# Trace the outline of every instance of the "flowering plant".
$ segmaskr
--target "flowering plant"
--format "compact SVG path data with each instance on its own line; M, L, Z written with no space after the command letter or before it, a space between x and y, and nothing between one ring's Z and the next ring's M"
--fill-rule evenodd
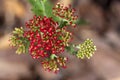
M12 35L10 39L10 45L13 46L17 47L16 53L18 54L25 53L29 53L32 57L34 59L41 59L41 63L44 69L47 70L55 72L58 72L60 69L60 67L66 68L66 63L68 59L67 57L64 57L59 54L62 53L66 50L70 52L70 53L74 55L78 58L84 59L85 58L90 58L96 49L96 46L94 46L93 42L91 39L87 39L86 41L81 44L75 45L71 43L72 33L67 30L68 26L72 26L75 27L77 23L78 19L76 18L78 18L75 14L75 10L70 7L72 6L65 7L59 3L57 3L52 9L52 4L51 6L48 0L29 0L32 5L32 11L34 12L35 16L33 16L33 18L26 22L24 30L23 27L17 28L12 32Z

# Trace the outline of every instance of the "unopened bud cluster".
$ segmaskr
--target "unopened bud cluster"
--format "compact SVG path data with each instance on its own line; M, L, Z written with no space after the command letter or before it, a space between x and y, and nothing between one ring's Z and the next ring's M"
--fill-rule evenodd
M42 63L43 68L46 70L51 71L56 73L60 70L59 66L60 67L66 68L66 64L67 58L65 57L56 57L56 58L49 60L44 60Z
M65 42L63 42L65 46L69 46L69 42L71 41L72 33L71 34L68 30L67 32L66 29L62 29L62 34L63 32L62 40Z
M75 27L76 26L75 22L77 21L78 16L75 16L75 9L72 9L71 6L65 7L61 4L59 2L53 9L53 14L54 14L59 17L60 17L68 22L67 23L67 24Z
M86 41L78 46L79 49L76 55L78 58L84 59L86 56L89 60L90 56L91 58L92 56L96 50L96 46L94 46L93 41L91 39L87 39Z
M12 34L14 35L12 37L11 35L10 42L10 46L17 47L19 48L16 50L17 55L18 54L25 53L26 52L25 47L25 41L24 43L25 40L23 36L23 32L24 33L22 26L21 28L15 28L15 29Z

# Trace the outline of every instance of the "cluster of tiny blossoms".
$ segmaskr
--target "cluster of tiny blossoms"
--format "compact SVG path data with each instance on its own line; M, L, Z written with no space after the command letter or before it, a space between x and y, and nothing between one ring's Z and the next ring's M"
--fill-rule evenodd
M41 63L44 69L50 71L57 73L60 69L60 67L66 68L66 63L68 59L69 58L63 57L62 58L59 54L64 52L65 48L66 49L77 56L77 58L79 58L84 59L85 57L90 58L96 49L96 48L93 43L91 39L87 39L84 43L81 44L76 46L72 44L71 45L70 39L71 41L72 36L71 32L70 32L66 30L67 26L76 26L76 22L78 17L73 14L75 14L75 10L70 7L72 6L66 7L58 3L53 9L53 14L57 16L59 22L55 22L52 18L45 17L48 15L44 16L35 16L30 20L27 22L26 23L26 29L25 31L22 27L20 28L15 28L14 32L13 30L13 35L11 36L10 41L12 46L18 47L16 53L20 54L23 53L29 53L32 57L34 59L38 59L42 60ZM42 4L43 5L44 5L43 1ZM42 10L40 11L44 11L46 10ZM41 8L46 8L44 7L43 7ZM74 49L75 48L77 49Z
M25 40L23 35L24 33L24 31L22 27L20 28L15 28L15 29L12 34L14 36L11 36L9 40L10 42L10 46L14 47L18 47L16 51L17 54L25 53L26 51L25 47L26 49L25 43L26 45L26 40Z
M32 57L36 59L40 57L48 57L52 54L56 54L61 53L64 51L66 44L65 46L65 42L62 37L64 37L65 34L61 31L64 29L60 29L58 26L57 22L55 22L50 18L45 17L43 18L34 16L34 18L30 20L30 21L26 23L26 27L30 29L24 33L24 36L28 38L30 42L29 51Z
M29 41L29 52L32 57L32 58L36 59L40 58L44 58L42 62L43 68L45 68L45 69L50 71L57 72L59 71L59 66L64 67L65 69L67 58L65 57L59 57L58 54L63 52L64 51L66 46L68 46L68 44L71 38L71 33L66 30L66 28L59 28L59 27L58 23L52 20L52 18L43 17L43 18L39 16L34 16L33 19L29 20L26 24L27 31L24 31L24 37L28 39ZM52 56L55 55L55 57L51 59L51 55Z
M64 67L62 68L66 68L66 64L67 58L65 57L56 57L55 59L47 60L46 60L42 62L43 66L44 69L50 71L57 73L60 69L59 70L59 66Z
M96 50L96 46L94 46L93 41L91 39L87 39L84 43L80 44L79 45L78 47L79 49L76 55L78 58L84 59L86 56L88 59L92 57L92 56Z
M67 24L75 27L76 25L76 23L75 23L77 20L78 16L75 16L75 9L72 9L71 6L66 7L65 8L62 4L58 3L57 4L53 9L53 14L54 14L59 17L65 20L66 22L67 20Z

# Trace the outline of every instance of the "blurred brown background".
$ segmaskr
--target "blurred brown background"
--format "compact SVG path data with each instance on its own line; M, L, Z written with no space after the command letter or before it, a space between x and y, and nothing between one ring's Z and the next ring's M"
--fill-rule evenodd
M26 54L19 55L15 54L15 48L10 48L8 39L9 39L11 31L16 27L24 26L25 21L29 20L32 16L33 15L31 11L30 12L31 7L27 0L0 0L0 80L120 80L120 0L60 0L63 4L67 5L72 2L72 6L76 9L80 19L85 19L88 23L89 24L84 24L80 26L79 26L73 30L73 28L69 28L69 30L73 32L74 36L74 43L80 43L83 41L87 38L91 38L94 40L96 47L97 45L97 50L92 58L88 60L80 60L76 59L76 57L70 55L65 52L65 55L69 57L69 61L67 65L67 69L62 69L59 74L50 73L44 70L41 66L38 60L33 60L30 55ZM51 0L55 5L56 1L57 0Z

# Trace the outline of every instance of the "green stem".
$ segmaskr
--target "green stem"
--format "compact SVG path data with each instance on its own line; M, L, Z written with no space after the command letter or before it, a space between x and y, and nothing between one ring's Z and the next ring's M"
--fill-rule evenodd
M66 50L70 52L70 54L74 55L77 54L77 50L73 49L77 47L76 46L72 44L68 45L70 46L66 46Z
M64 22L62 18L59 25L60 29L61 28L65 27L67 23L65 20Z
M52 59L54 59L58 57L54 54L53 54L49 57Z

